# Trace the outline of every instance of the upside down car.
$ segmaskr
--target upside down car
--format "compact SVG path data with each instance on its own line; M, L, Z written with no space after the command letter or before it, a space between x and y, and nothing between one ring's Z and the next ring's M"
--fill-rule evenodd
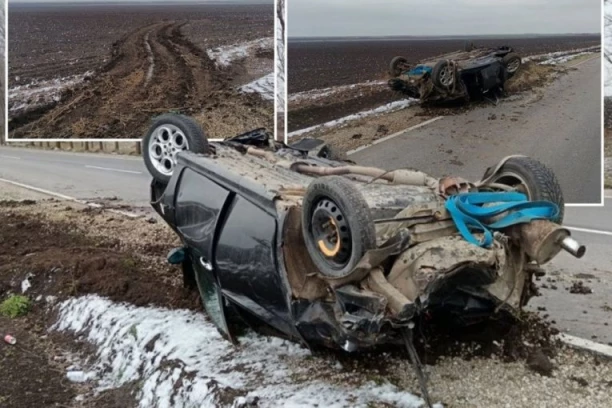
M409 63L407 58L399 56L394 58L390 64L389 73L391 77L388 84L394 90L399 91L411 97L427 101L462 99L466 100L477 99L483 94L503 92L505 82L515 74L521 66L522 58L511 48L506 46L495 48L479 48L469 45L464 50L446 54L413 64Z
M236 342L235 332L227 316L238 314L248 322L256 322L308 346L322 345L352 351L387 343L407 344L412 360L419 364L410 337L421 314L448 315L457 326L468 325L499 313L515 314L531 297L533 265L547 263L563 249L580 258L586 250L560 225L563 219L563 195L554 174L537 160L522 156L507 157L485 171L482 180L471 182L459 177L436 178L417 170L386 170L330 159L330 147L309 138L290 145L276 142L262 128L219 142L208 142L201 128L190 118L175 114L158 117L143 140L144 161L153 178L150 191L152 206L181 239L183 246L171 252L169 262L182 265L185 282L197 284L207 314L226 338Z

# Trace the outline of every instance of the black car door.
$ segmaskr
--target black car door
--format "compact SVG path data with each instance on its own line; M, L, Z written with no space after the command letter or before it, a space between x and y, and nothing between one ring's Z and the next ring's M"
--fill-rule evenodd
M202 175L186 167L182 174L175 192L175 219L176 227L188 247L188 253L206 312L222 334L229 339L232 340L225 317L224 304L215 269L214 249L217 224L220 214L230 196L229 191Z

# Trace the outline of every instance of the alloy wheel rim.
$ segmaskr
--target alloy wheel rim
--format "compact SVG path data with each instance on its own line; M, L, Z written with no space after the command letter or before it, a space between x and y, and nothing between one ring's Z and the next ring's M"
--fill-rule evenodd
M149 143L148 150L152 163L156 170L165 175L172 175L177 162L177 155L182 151L189 150L188 142L186 136L177 126L170 124L164 124L155 129Z

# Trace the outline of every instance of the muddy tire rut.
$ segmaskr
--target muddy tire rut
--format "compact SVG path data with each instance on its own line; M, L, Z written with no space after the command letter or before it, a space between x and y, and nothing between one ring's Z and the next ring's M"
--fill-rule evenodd
M219 70L208 56L183 36L181 29L185 23L175 22L164 22L141 27L114 44L110 61L96 75L77 87L64 91L60 101L54 105L18 116L12 119L9 129L12 138L139 138L143 136L153 117L170 111L194 116L207 131L209 138L226 138L257 127L273 128L273 104L262 99L257 95L240 93L232 83L241 67Z

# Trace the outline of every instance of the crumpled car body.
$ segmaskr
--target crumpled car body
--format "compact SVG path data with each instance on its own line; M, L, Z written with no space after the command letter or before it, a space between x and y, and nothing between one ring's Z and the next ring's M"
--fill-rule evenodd
M390 172L329 159L329 153L319 141L304 141L293 146L243 138L210 144L210 151L204 155L185 151L177 155L177 165L168 183L151 182L151 201L153 208L175 231L183 243L184 257L180 258L186 282L196 281L208 315L226 338L236 341L229 315L239 315L243 320L273 328L276 332L309 346L321 345L353 351L385 343L403 343L400 329L412 324L423 314L449 313L457 324L468 325L499 313L515 314L531 296L533 271L529 266L534 260L547 261L561 251L560 239L568 237L570 233L555 223L544 221L513 227L497 238L489 249L470 244L460 236L445 206L445 199L456 189L481 189L508 181L503 165L513 158L507 158L487 170L481 183L471 183L459 178L436 179L422 172L405 170ZM306 248L302 225L302 211L307 187L324 174L339 174L355 186L367 204L374 224L376 244L361 255L357 264L347 273L336 276L322 273Z
M462 99L467 101L480 98L484 94L495 94L503 92L505 82L515 74L521 65L521 59L510 47L488 48L474 48L470 47L463 51L459 51L443 55L413 64L408 63L407 59L402 57L395 57L391 64L390 73L393 78L389 80L389 85L392 89L423 101L436 101Z

